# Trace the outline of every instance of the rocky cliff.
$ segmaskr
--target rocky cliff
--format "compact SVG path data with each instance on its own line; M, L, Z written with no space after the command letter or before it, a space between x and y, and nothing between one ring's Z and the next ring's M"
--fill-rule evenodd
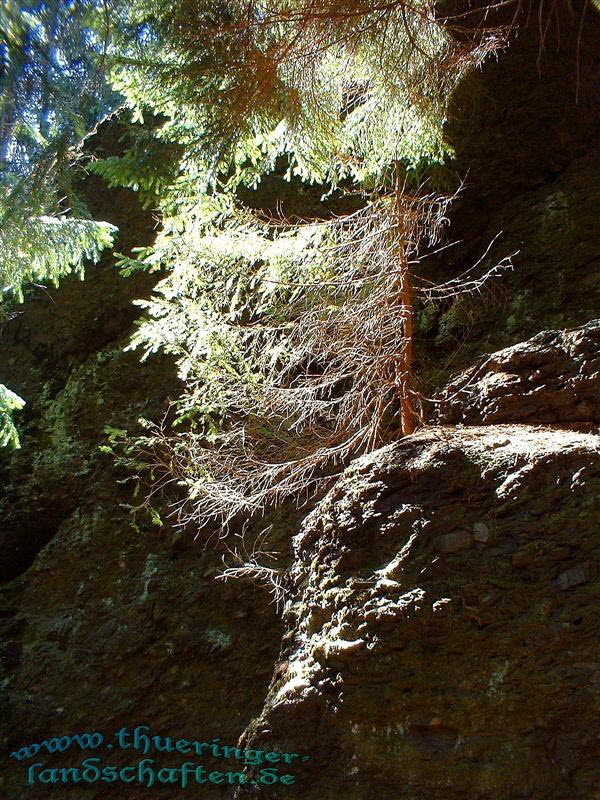
M457 100L449 129L457 154L456 169L469 183L453 211L452 233L462 244L428 266L433 277L454 275L477 260L500 230L488 262L518 250L514 270L479 300L455 300L419 317L419 369L434 399L426 428L354 463L313 510L275 517L271 545L282 553L278 605L253 583L215 581L221 556L166 524L160 528L137 515L126 472L99 448L112 430L135 426L138 416L159 417L178 383L168 359L140 362L124 350L136 312L130 301L148 291L153 276L122 280L107 258L84 284L71 280L56 292L38 292L2 330L3 380L26 398L22 450L3 461L0 621L3 699L0 797L7 800L258 796L304 800L363 799L375 793L383 800L593 799L600 787L598 615L599 334L597 209L600 201L597 19L588 16L579 44L579 18L566 15L560 26L560 53L548 45L541 58L535 31L523 32L497 62L490 62ZM248 782L238 787L224 778L185 787L158 780L149 788L123 781L62 784L58 772L29 785L27 773L75 766L91 755L119 765L140 761L144 750L102 747L95 753L71 749L10 757L23 746L75 733L131 731L142 724L173 741L147 756L166 768L190 761L222 775L245 768ZM122 230L119 251L152 240L153 222L128 192L112 193L97 183L92 192L99 213ZM263 769L294 777L294 783L260 783ZM241 753L208 750L215 738ZM287 753L271 762L257 753ZM197 754L189 742L206 743Z

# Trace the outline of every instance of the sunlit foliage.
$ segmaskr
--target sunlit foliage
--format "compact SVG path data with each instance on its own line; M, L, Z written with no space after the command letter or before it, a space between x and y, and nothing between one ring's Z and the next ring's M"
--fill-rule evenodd
M201 527L216 516L224 525L239 514L250 516L289 496L299 500L326 483L348 459L414 429L420 417L412 363L414 299L422 294L412 272L422 242L436 243L442 230L448 198L415 188L452 154L443 136L449 98L462 77L502 42L499 30L457 31L448 19L443 25L430 4L399 1L383 4L313 0L274 3L141 0L133 5L113 71L114 84L124 95L139 125L151 114L164 158L139 177L145 193L161 182L162 228L155 246L139 253L139 261L124 260L124 269L167 269L151 300L140 303L147 313L131 344L149 354L161 349L175 355L186 388L175 406L182 433L174 434L159 424L139 444L136 467L146 460L156 488L174 482L184 489L178 519ZM321 186L324 195L353 192L361 198L352 213L334 217L324 204L320 219L296 222L256 217L238 202L239 186L254 186L274 172ZM124 157L97 166L107 178L131 185L136 180L135 159Z
M81 174L75 167L84 138L117 106L117 96L105 79L105 61L109 35L109 6L86 0L46 0L39 2L5 0L0 7L0 304L22 301L24 288L34 282L57 285L60 278L71 272L82 275L85 260L96 260L103 248L111 244L115 228L107 223L92 221L74 185ZM10 413L23 406L23 401L0 384L0 445L16 445L18 441Z

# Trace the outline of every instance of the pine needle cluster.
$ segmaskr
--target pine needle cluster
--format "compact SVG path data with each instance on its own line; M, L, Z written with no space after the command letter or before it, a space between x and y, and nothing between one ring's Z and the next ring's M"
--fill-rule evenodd
M97 260L102 250L111 244L116 229L107 223L92 221L74 187L78 173L75 164L84 139L112 109L116 96L106 80L102 61L108 46L109 28L106 15L93 0L75 0L69 3L53 0L41 3L4 0L0 7L0 310L10 304L23 301L25 288L40 283L57 285L61 278L72 272L83 276L84 262ZM18 446L18 438L11 414L24 405L24 401L0 383L0 445Z
M415 270L423 244L436 245L444 228L449 197L419 187L420 180L452 155L443 135L449 100L458 82L504 42L500 29L465 30L440 17L430 2L301 0L279 2L184 0L169 3L140 1L132 10L112 76L140 124L148 114L162 121L155 133L167 153L177 151L179 160L161 200L162 226L155 246L123 261L123 268L167 269L150 300L139 302L146 314L130 345L144 349L144 357L160 349L175 354L185 389L175 406L179 434L159 422L132 448L136 468L146 472L151 494L175 483L181 492L175 511L180 522L200 529L216 518L225 530L232 519L255 516L286 498L300 500L326 485L349 459L414 430L421 418L413 364L414 302L436 294L436 288L418 283ZM325 195L340 190L361 194L353 212L334 217L323 208L322 218L295 222L257 216L239 203L239 186L254 186L274 171L321 186ZM485 275L437 286L437 298L479 287ZM127 167L122 160L100 167L109 178ZM168 171L157 164L157 180Z

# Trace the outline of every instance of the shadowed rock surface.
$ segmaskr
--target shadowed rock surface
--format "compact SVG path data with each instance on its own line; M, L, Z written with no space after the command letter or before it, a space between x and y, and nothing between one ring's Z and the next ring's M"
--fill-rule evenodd
M600 573L600 534L597 525L600 502L600 442L597 436L528 426L430 429L354 462L333 490L308 517L294 542L293 593L285 619L285 646L262 714L248 732L250 746L311 754L298 787L270 795L279 798L393 798L439 800L518 798L593 798L598 789L600 745L596 722L600 696L598 577Z
M26 786L26 767L7 757L12 749L49 737L147 724L162 736L252 744L312 756L293 769L298 784L262 792L265 797L307 800L593 800L600 786L598 612L598 439L587 428L598 423L598 326L600 301L598 207L600 203L598 41L600 16L588 13L581 33L579 103L574 103L579 17L565 9L557 54L550 35L541 62L535 24L457 93L448 132L458 155L454 170L469 183L453 207L450 238L463 241L432 264L432 280L448 280L472 266L502 230L482 270L518 249L514 270L481 297L450 299L434 310L418 309L417 370L436 391L454 369L467 369L444 393L443 428L429 429L356 462L303 526L287 512L274 519L272 543L290 567L287 615L281 620L265 592L249 584L215 582L221 556L166 524L159 528L130 512L134 499L125 471L98 448L108 440L104 428L135 430L139 416L159 419L178 385L171 361L155 358L140 366L137 355L123 352L138 312L130 301L147 294L157 276L119 277L109 256L89 272L88 282L66 281L58 291L37 291L2 330L2 381L25 397L28 406L19 417L23 450L1 455L0 642L0 800L151 800L155 798L232 797L232 788L158 785ZM121 228L120 251L151 242L155 225L128 191L112 192L93 179L93 211ZM81 763L81 753L40 758L54 768ZM316 197L285 185L303 211L312 209ZM186 759L160 754L160 765L177 765ZM110 760L131 764L129 754L112 752ZM217 770L224 761L205 760Z
M600 423L600 321L596 320L577 329L566 331L545 331L527 341L485 357L450 383L438 397L439 406L438 419L441 424L498 424L510 422L584 424L597 427Z

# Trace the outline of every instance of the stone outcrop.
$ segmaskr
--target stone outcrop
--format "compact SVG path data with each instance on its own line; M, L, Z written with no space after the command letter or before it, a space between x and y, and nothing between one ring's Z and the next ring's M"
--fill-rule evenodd
M600 319L576 329L564 331L544 331L531 339L482 358L473 367L459 375L438 396L439 409L436 417L441 424L499 424L513 422L576 425L587 425L596 429L600 423Z
M592 798L598 787L600 745L597 723L600 683L598 585L600 570L600 441L596 435L523 425L430 429L354 462L333 490L310 515L294 541L293 592L287 603L285 646L262 713L246 734L251 747L309 753L312 758L298 770L298 786L269 796L307 800L385 798L444 800L515 798Z
M287 800L593 800L600 785L598 711L600 692L598 585L599 560L598 337L599 296L597 211L600 201L599 150L598 17L589 7L580 38L579 17L566 5L541 54L534 24L457 92L447 132L457 152L456 170L469 184L453 206L450 237L463 243L423 263L433 281L445 281L475 264L501 230L483 268L518 250L514 270L480 298L456 297L430 312L419 310L415 356L420 375L433 392L446 383L448 370L464 370L440 395L438 425L356 461L307 519L285 513L260 523L275 523L269 544L280 553L283 620L265 592L250 583L216 581L222 556L166 524L159 528L136 511L127 472L100 448L114 430L134 430L139 416L159 420L179 384L168 358L140 365L136 354L122 352L138 312L130 301L148 293L157 275L120 279L109 256L90 271L88 282L66 280L58 290L38 291L2 330L2 379L29 403L19 420L24 448L1 461L0 593L0 800L134 800L234 796L233 787L186 788L159 785L27 786L25 765L7 757L12 749L49 737L147 724L164 737L211 740L300 754L294 786L265 787L260 797ZM119 251L152 241L154 222L126 190L114 192L93 178L90 201L93 213L120 226ZM80 763L82 754L56 754L40 759L53 768ZM319 199L285 185L303 214ZM269 191L278 203L282 192L275 180ZM159 764L181 763L181 759L158 755ZM579 102L574 102L579 64Z

